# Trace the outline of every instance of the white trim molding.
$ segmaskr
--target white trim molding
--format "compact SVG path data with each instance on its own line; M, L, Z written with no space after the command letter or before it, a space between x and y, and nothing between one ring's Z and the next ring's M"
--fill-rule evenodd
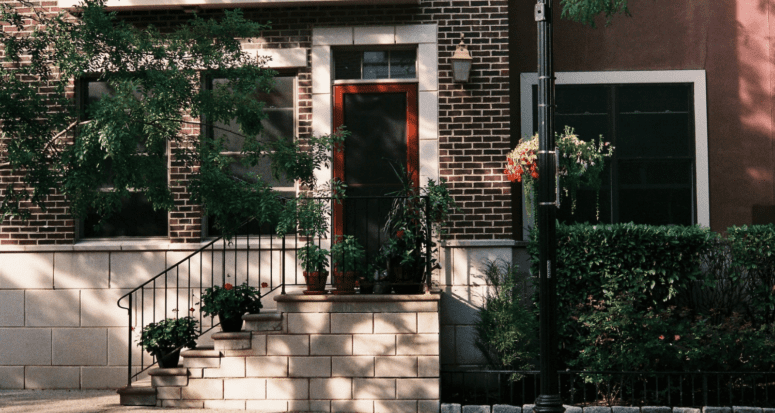
M417 78L418 88L419 134L420 146L419 151L421 184L430 179L438 180L439 173L438 128L438 69L437 24L415 25L312 28L312 78L313 134L318 135L330 134L333 130L333 105L332 96L333 76L331 47L401 45L417 45ZM331 179L331 169L316 170L316 178L321 182L326 182Z
M695 189L697 224L706 227L710 227L709 176L706 74L704 70L669 70L667 71L611 71L589 72L559 72L555 73L557 85L568 84L616 84L637 83L641 84L656 83L693 83L694 97L695 157ZM534 134L534 130L532 111L532 86L537 84L538 77L536 73L521 73L520 78L521 114L521 132L524 137Z

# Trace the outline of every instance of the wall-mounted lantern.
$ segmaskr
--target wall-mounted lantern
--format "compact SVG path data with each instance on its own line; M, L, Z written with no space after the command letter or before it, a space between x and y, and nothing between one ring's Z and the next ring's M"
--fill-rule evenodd
M453 81L458 82L468 82L473 59L470 55L466 45L465 46L463 39L465 35L461 34L461 40L454 54L451 58Z

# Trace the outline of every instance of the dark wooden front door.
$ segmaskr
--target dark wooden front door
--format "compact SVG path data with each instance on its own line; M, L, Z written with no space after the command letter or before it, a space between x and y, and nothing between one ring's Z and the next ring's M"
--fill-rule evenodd
M334 108L334 127L345 126L351 133L344 143L342 151L335 151L333 164L334 176L347 184L347 199L343 205L334 205L334 233L356 235L371 255L376 252L385 235L379 233L390 206L390 200L373 198L386 195L401 189L400 181L394 170L404 167L415 187L419 180L419 159L417 90L417 84L358 84L358 85L335 85Z

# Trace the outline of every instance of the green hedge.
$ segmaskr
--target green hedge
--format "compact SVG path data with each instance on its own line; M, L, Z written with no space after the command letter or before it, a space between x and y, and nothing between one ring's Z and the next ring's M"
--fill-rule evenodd
M565 367L592 370L771 370L775 364L775 343L773 339L773 315L775 311L775 225L729 228L727 241L705 228L671 226L663 227L629 224L603 225L576 224L568 225L557 224L557 265L558 323L560 354ZM538 257L537 234L533 232L528 248L532 261L532 273L537 274ZM532 313L537 317L537 304ZM539 300L536 292L533 303Z

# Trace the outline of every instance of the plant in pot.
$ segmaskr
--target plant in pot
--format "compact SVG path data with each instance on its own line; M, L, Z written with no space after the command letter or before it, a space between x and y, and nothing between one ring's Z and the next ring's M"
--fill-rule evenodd
M258 288L250 286L246 283L236 286L226 282L223 287L217 285L206 289L203 293L201 300L202 304L201 309L202 313L206 316L218 316L222 331L227 332L236 332L241 331L243 322L242 317L245 313L255 314L259 313L262 306L260 299L260 292Z
M331 248L331 253L334 269L334 276L333 283L336 289L333 294L354 294L355 290L355 283L362 269L365 256L365 250L358 240L352 235L336 236L335 241Z
M393 167L401 183L402 189L388 195L395 197L383 229L387 240L381 245L377 263L387 271L388 279L396 293L417 293L422 291L428 275L427 267L436 268L438 249L433 239L444 234L444 225L450 214L457 209L443 179L438 184L433 180L429 179L425 187L417 187L409 174L403 167L399 169Z
M151 323L144 327L141 333L139 345L150 354L156 358L160 368L177 368L181 349L184 348L193 348L196 344L196 329L197 321L190 316L181 318L169 318L162 320L157 323Z
M329 251L321 248L317 245L310 242L299 249L297 257L301 260L303 272L308 290L302 292L306 295L315 295L326 294L325 286L328 275L327 268L329 264L328 259Z

